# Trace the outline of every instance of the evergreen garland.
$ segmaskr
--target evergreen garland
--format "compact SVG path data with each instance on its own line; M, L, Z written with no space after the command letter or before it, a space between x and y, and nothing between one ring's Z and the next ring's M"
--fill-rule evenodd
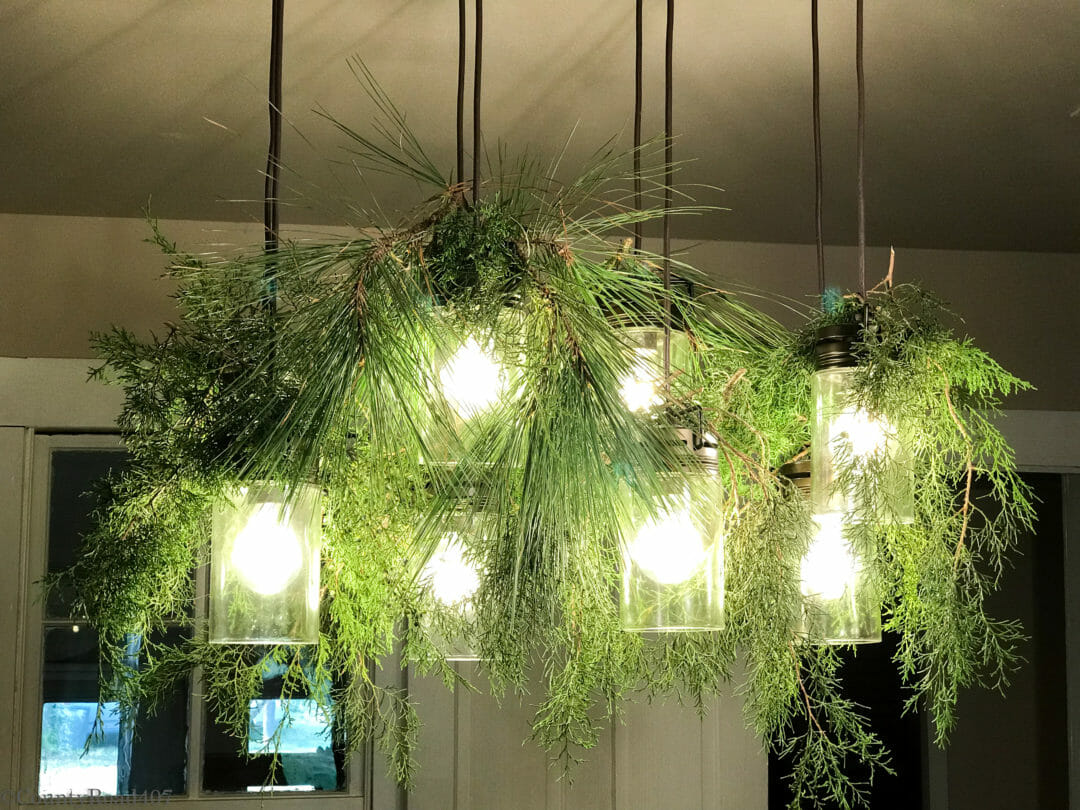
M792 333L729 292L711 289L692 268L675 265L695 285L670 291L678 328L689 334L693 359L673 377L665 406L641 416L624 407L618 385L635 360L620 325L658 323L664 298L655 255L630 249L625 228L663 213L626 207L634 177L623 170L625 156L602 151L576 182L562 185L532 159L501 166L476 202L429 161L400 114L365 73L382 138L371 139L336 121L361 164L405 175L433 187L433 196L398 227L369 228L342 242L286 242L273 258L260 253L207 261L184 254L153 225L153 238L168 257L182 318L161 337L142 342L120 328L95 339L103 364L96 374L122 384L127 395L119 425L133 461L130 471L105 483L105 499L77 564L45 584L72 589L76 613L98 628L105 674L123 671L126 638L143 635L142 665L122 678L103 675L101 701L118 701L125 712L152 709L170 686L200 667L210 710L246 750L248 707L269 670L283 674L283 697L312 697L335 722L348 749L378 738L396 780L411 783L419 721L407 695L376 683L372 671L400 644L402 660L457 684L441 644L462 637L479 651L493 689L524 690L531 660L541 660L544 689L533 723L534 739L569 768L633 693L671 694L697 706L728 685L740 657L748 724L792 764L793 807L865 804L867 780L888 767L888 754L842 688L836 650L793 633L801 603L799 563L810 541L809 507L777 470L809 441L813 333L819 326L871 312L858 347L857 387L863 408L910 428L918 495L915 525L859 531L857 538L881 584L887 631L898 635L897 665L918 707L931 710L941 743L954 725L958 690L974 683L1001 689L1015 665L1019 626L989 618L983 609L1017 533L1032 524L1031 498L991 417L1001 397L1025 386L969 342L953 337L937 301L915 287L886 285L863 301L848 296ZM211 644L193 617L193 571L209 554L209 509L233 486L254 478L321 485L325 494L321 636L316 646L259 648ZM669 434L689 413L718 441L719 477L737 514L726 535L726 623L723 631L644 637L622 631L614 595L620 582L619 488L649 499L659 476L684 469ZM508 392L492 412L463 425L439 390L435 359L469 338L493 349L509 368ZM436 601L419 571L462 509L480 520L469 552L483 574L467 615ZM168 620L193 627L180 645L151 641ZM971 494L976 474L990 483L992 504ZM277 307L265 307L267 272L276 277ZM849 469L873 498L874 474ZM278 746L287 716L270 744Z

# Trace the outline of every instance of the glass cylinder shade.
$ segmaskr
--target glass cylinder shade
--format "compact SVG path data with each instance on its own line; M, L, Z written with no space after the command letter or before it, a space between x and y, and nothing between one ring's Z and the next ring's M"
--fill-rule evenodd
M492 408L507 390L507 372L490 344L483 344L471 335L454 350L437 359L437 374L440 387L453 412L459 419L466 421Z
M663 403L664 365L664 345L665 331L663 327L649 326L645 327L625 327L621 331L634 354L630 369L620 380L620 395L628 409L635 412L645 412ZM674 374L688 365L690 351L689 340L685 332L673 328L670 337L670 367Z
M473 618L473 599L480 583L481 569L471 555L473 545L485 530L484 514L461 510L454 512L434 552L425 564L420 577L422 584L429 588L435 601L452 614L452 621L462 626L455 632L443 632L440 628L428 626L427 630L436 646L448 661L478 661L480 657L464 631Z
M896 428L882 416L872 415L857 404L853 384L856 368L852 366L822 368L813 374L811 384L814 407L811 442L811 503L815 514L843 513L852 521L869 521L878 525L905 524L914 522L914 476L910 458Z
M257 644L317 644L319 632L320 562L322 513L320 488L306 484L287 494L278 484L263 482L239 488L226 501L214 507L212 519L211 570L209 617L209 641L216 643Z
M798 632L812 642L831 644L851 644L881 642L881 600L870 569L856 552L845 532L845 516L836 512L813 515L813 535L806 554L801 563L802 616Z
M424 430L427 449L423 461L439 463L455 462L459 447L458 440L463 436L468 425L481 419L495 408L512 387L510 371L496 351L493 341L486 341L476 336L469 336L463 340L453 341L447 336L446 342L435 349L433 360L432 402L437 403L430 422Z
M623 630L665 632L721 629L723 625L724 585L724 494L717 477L706 471L665 475L660 478L658 498L651 505L625 488L625 507L620 617Z

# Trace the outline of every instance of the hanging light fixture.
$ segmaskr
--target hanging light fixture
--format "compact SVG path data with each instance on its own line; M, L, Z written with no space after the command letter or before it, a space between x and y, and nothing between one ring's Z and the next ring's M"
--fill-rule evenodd
M837 324L819 329L815 346L816 370L811 379L811 394L814 410L811 428L811 455L813 470L811 481L811 501L814 514L838 513L853 522L869 521L879 525L912 523L914 519L914 485L910 460L897 429L884 416L869 413L857 400L854 384L857 364L852 346L859 336L859 324Z
M319 623L321 530L322 518L321 489L307 484L290 493L272 482L241 487L214 508L212 519L211 576L209 622L209 641L219 643L264 644L312 644L318 641Z
M506 394L510 384L509 371L495 351L494 340L483 341L471 335L451 347L441 347L435 358L435 376L443 398L451 410L455 432L460 433L468 421L490 411ZM473 617L473 599L480 583L481 570L471 554L486 525L484 513L473 509L472 497L462 499L444 526L434 551L421 569L420 582L430 588L433 597L444 609L457 612L467 626ZM479 201L481 129L480 124L482 73L483 1L475 0L473 95L473 153L471 190L474 205ZM456 178L463 197L465 185L465 158L464 141L466 49L466 0L458 0L458 58L456 120ZM479 656L468 638L460 633L449 637L429 628L432 639L448 661L478 661ZM440 449L441 461L454 464L452 445ZM448 482L435 480L435 486Z
M679 429L679 438L688 448L685 469L660 473L650 501L623 483L622 574L620 617L624 630L665 632L721 629L723 625L724 575L725 494L716 470L716 445L703 440L702 431ZM629 370L620 383L620 394L629 411L642 412L669 404L672 375L689 362L690 344L685 331L673 329L670 214L673 177L673 89L674 0L667 1L665 48L665 192L663 226L663 320L661 324L631 325L622 331L633 354ZM643 1L636 2L635 115L634 140L635 204L641 206L640 164L642 101ZM641 249L641 227L635 226L634 249Z
M881 600L871 567L857 551L848 534L850 526L842 512L819 512L812 509L809 545L800 565L800 590L803 598L801 611L796 628L796 634L817 643L834 644L875 643L881 641ZM807 461L789 462L779 469L779 475L792 481L806 500L811 502L813 485L813 465Z
M280 484L267 481L241 486L215 507L212 514L211 579L209 607L209 641L216 643L264 644L312 644L318 642L319 626L321 527L322 522L321 489L313 485L302 485L289 492ZM269 139L264 186L265 293L261 307L272 317L277 311L276 258L279 232L278 189L281 159L283 22L284 0L273 0L269 79Z
M433 598L443 609L456 613L466 626L470 623L474 615L473 600L479 587L482 570L473 557L477 545L486 530L485 513L471 510L471 505L462 504L451 516L434 551L421 570L420 583L430 589ZM447 636L432 628L428 630L433 642L448 661L479 661L480 657L473 644L463 633Z
M863 0L856 0L856 64L858 95L857 138L858 293L863 305L860 322L838 323L821 328L814 337L815 371L811 379L812 401L810 463L788 464L780 472L796 482L809 500L813 533L801 566L802 613L799 631L813 641L834 644L877 642L881 640L880 597L873 578L872 561L864 559L851 540L861 525L874 526L914 522L914 479L909 456L897 428L882 415L870 413L860 402L854 385L858 364L854 349L870 319L865 272L865 209L864 186L865 93L863 62ZM824 302L826 289L822 217L823 181L821 141L818 0L811 0L813 137L815 162L815 219L819 294Z
M724 538L727 521L723 506L727 500L716 469L716 447L706 445L687 456L686 469L659 474L654 496L649 502L623 484L623 552L620 618L624 630L661 632L722 629L723 623L724 587ZM689 431L679 431L692 448L693 438Z
M445 327L443 338L435 349L433 358L435 395L446 403L450 411L449 424L430 432L432 459L445 463L455 461L455 435L459 438L468 423L492 411L507 393L511 385L510 370L500 355L493 335L466 334L464 338L454 335L451 315L437 295L436 310ZM466 0L459 0L459 26L456 137L456 187L460 204L466 205L465 160L464 143L466 40ZM480 167L481 131L480 122L482 67L483 2L475 0L475 39L473 85L473 152L471 190L474 208L480 199ZM500 317L499 331L510 335L515 329L506 322L514 316L508 312ZM444 435L448 426L450 435Z

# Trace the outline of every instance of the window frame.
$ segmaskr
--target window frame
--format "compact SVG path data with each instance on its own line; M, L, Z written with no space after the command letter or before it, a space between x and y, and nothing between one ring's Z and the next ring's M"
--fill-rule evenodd
M119 435L98 433L49 434L26 431L28 463L24 465L24 502L29 511L20 545L20 613L17 631L20 637L17 658L21 663L16 693L22 718L13 725L13 748L17 753L18 785L13 804L21 807L44 803L68 803L79 798L69 797L43 800L38 795L40 766L42 681L44 670L44 629L55 626L64 627L77 623L68 618L48 617L42 600L37 597L38 583L47 570L53 453L60 451L124 450ZM372 808L371 779L373 760L368 744L350 758L346 766L346 788L341 791L223 793L203 790L202 775L207 708L201 694L200 672L194 671L188 686L186 793L162 796L159 803L207 802L224 810L248 810L250 802L273 801L283 810L307 810L309 801L356 806L359 801ZM205 618L208 573L204 564L196 574L196 621Z

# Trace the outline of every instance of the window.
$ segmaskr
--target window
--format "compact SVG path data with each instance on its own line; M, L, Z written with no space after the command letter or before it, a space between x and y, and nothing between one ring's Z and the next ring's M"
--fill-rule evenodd
M38 791L40 795L120 795L156 791L166 794L185 793L185 743L187 720L187 689L175 689L156 714L122 718L115 703L98 706L99 688L98 641L92 629L80 625L71 617L71 593L50 593L42 623L42 662ZM53 450L49 455L48 529L45 555L47 572L62 570L75 560L82 534L89 528L95 483L111 471L121 471L128 457L112 440L110 446ZM133 633L127 640L126 663L137 666L142 638ZM154 739L154 745L141 744Z
M287 708L280 698L281 674L269 669L260 696L251 702L248 751L209 718L191 683L179 686L153 715L136 711L135 717L122 717L114 704L98 704L100 677L111 677L110 672L99 673L98 640L94 631L71 616L72 593L55 592L43 606L35 597L41 575L66 568L75 560L82 535L90 526L94 486L106 473L122 470L128 457L114 436L38 436L34 438L31 523L24 570L27 604L24 639L24 682L27 703L23 706L21 804L30 804L35 794L47 797L137 795L233 800L270 789L288 794L302 803L302 793L354 802L362 793L364 756L347 762L330 720L312 700L293 700ZM283 734L275 785L267 788L273 755L265 743L287 710L290 724ZM206 567L195 574L198 582L197 618L206 615ZM126 662L137 666L143 639L134 633L127 638ZM169 627L164 640L181 640L188 628Z

